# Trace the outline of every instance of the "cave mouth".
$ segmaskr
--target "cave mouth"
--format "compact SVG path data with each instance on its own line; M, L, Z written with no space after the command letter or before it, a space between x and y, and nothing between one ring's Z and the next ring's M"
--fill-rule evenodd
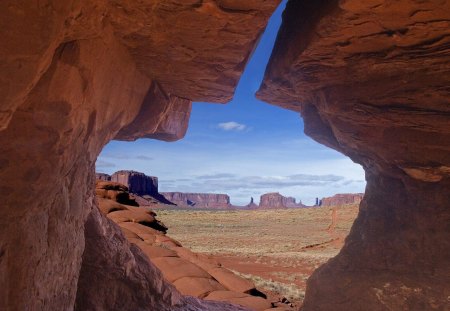
M321 205L308 206L274 192L262 195L259 202L243 206L233 206L228 195L213 193L158 192L158 179L136 171L121 170L111 175L97 173L96 196L101 213L117 225L130 243L135 244L162 273L182 294L210 300L232 299L237 293L247 300L260 299L237 303L260 311L261 306L283 307L294 310L302 305L305 295L307 281L317 268L339 253L358 213L363 194L341 194L319 200ZM180 273L178 266L185 267Z
M285 0L275 10L248 61L238 83L232 100L225 105L201 102L193 102L189 120L189 126L183 138L176 142L167 143L163 141L143 138L133 142L112 141L104 147L96 162L96 171L111 174L119 170L133 170L142 172L159 178L158 183L161 192L182 192L225 193L230 195L231 204L241 206L248 204L252 197L257 203L261 194L272 192L280 192L284 195L291 196L307 205L317 205L317 199L331 196L337 193L364 193L365 183L364 172L361 166L351 161L347 156L316 142L304 133L304 123L299 113L272 105L255 98L255 94L260 87L281 23L281 17L287 1Z
M150 211L106 201L105 210L124 221L124 233L96 208L93 189L95 161L104 146L113 139L131 140L139 138L180 139L185 133L193 101L226 102L230 100L245 64L258 38L279 1L252 1L218 0L193 3L184 1L83 1L30 5L24 1L6 4L2 12L1 87L2 107L0 114L0 157L2 206L0 216L0 309L37 310L139 310L143 304L154 310L224 310L226 304L183 296L165 281L158 269L149 264L143 251L128 241L158 243L170 259L158 260L160 266L178 267L182 256L197 260L197 256L183 248L176 254L162 246L177 246L177 242L145 224L156 221ZM309 280L302 310L421 310L448 309L450 288L449 191L450 187L449 128L449 22L450 2L416 1L295 1L287 2L281 27L258 96L268 102L302 113L307 134L321 143L345 154L365 168L367 185L357 218L339 254L317 269ZM177 271L194 271L199 286L188 290L204 291L201 283L223 288L193 266L187 264L191 270L182 268ZM204 267L224 280L235 276L212 263ZM221 121L224 128L246 129L232 117ZM99 192L113 199L115 193L100 187ZM232 299L250 299L241 292ZM144 153L138 160L152 160ZM171 280L178 281L180 275L172 275ZM146 247L150 256L155 248Z
M197 102L193 103L189 127L184 138L180 141L167 143L162 141L141 139L134 142L123 142L113 141L106 145L98 158L96 168L97 172L112 175L119 170L139 171L157 178L156 191L149 191L147 201L155 199L156 204L140 200L144 205L155 210L160 220L169 227L168 235L196 253L209 255L241 277L254 283L256 287L247 292L253 296L263 296L258 290L268 291L272 299L279 300L284 305L299 306L303 300L307 279L316 268L338 253L358 211L360 196L355 199L350 196L344 200L329 197L339 193L364 193L365 182L362 168L340 153L317 143L303 134L303 122L298 113L265 103L255 98L255 94L259 87L281 23L281 13L285 5L285 0L275 12L250 59L239 81L233 100L226 105ZM166 192L223 194L229 197L210 205L197 201L195 197L180 201L173 201L173 197L166 197ZM260 195L271 194L280 192L288 202L277 206L262 206L261 211L252 210L261 203ZM138 189L128 188L137 196L143 196L142 189L145 183L141 182ZM143 225L157 229L159 225L146 221L139 221ZM327 198L327 203L320 207L322 198ZM137 185L139 181L135 183L130 178L129 185ZM170 206L171 201L177 203L179 207Z

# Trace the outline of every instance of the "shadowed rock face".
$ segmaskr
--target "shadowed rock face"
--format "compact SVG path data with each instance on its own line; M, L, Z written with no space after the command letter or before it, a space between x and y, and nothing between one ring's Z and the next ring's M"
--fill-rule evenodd
M132 171L119 171L111 175L111 181L117 182L126 185L131 193L136 194L141 196L144 195L158 195L158 178L153 176L148 176L143 173Z
M5 0L1 2L0 93L0 141L2 148L0 159L2 206L0 213L0 309L35 310L72 310L76 301L87 301L79 271L89 271L89 277L96 280L104 305L125 307L117 300L134 301L135 293L143 291L146 303L139 304L143 310L231 310L235 307L167 294L157 274L124 239L95 209L93 197L94 162L102 147L113 138L131 140L144 136L166 140L180 139L184 134L192 100L224 102L230 99L240 74L269 16L279 1L121 1L54 0L32 3ZM309 278L304 310L410 310L445 309L448 305L450 258L450 184L449 25L450 2L446 1L355 1L317 1L295 0L288 4L283 23L259 96L268 101L302 113L305 120L305 132L320 142L346 154L366 168L367 187L360 213L341 253ZM97 248L105 250L104 257L95 257ZM127 262L127 270L114 270Z
M0 158L2 205L0 216L0 309L31 310L74 310L75 297L83 302L83 289L77 289L80 271L101 265L101 269L90 269L89 277L96 280L100 299L108 306L119 306L117 300L132 301L136 292L147 292L147 299L141 303L142 310L224 310L220 303L208 304L191 299L181 299L177 307L170 305L177 301L177 295L167 297L157 276L124 240L119 231L112 229L95 210L93 185L95 160L104 145L113 138L131 140L143 136L172 141L183 137L186 128L192 100L224 102L230 99L245 64L270 15L280 1L249 1L244 5L237 1L94 1L77 0L40 2L7 0L0 3L0 29L2 40L0 51L0 143L2 147ZM104 257L95 258L97 245L105 251ZM115 271L119 263L127 263L127 269ZM111 231L115 236L106 236Z
M305 132L318 141L347 155L363 166L366 172L367 186L358 217L339 255L317 270L308 281L303 310L443 310L449 307L448 294L450 290L450 171L450 1L363 1L347 0L343 1L290 1L283 16L283 23L258 98L300 112L305 120Z

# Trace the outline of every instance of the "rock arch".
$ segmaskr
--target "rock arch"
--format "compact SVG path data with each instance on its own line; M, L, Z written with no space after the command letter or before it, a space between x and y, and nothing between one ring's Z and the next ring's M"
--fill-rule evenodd
M93 210L93 164L100 150L110 139L135 139L143 136L169 140L182 138L187 125L191 101L225 102L230 99L242 70L267 20L279 1L236 1L232 0L184 1L86 1L82 0L37 2L8 0L1 3L1 60L0 159L2 206L0 210L0 309L25 310L59 310L82 309L82 289L94 284L104 300L104 308L113 306L121 294L124 310L154 309L163 310L223 310L223 305L184 298L161 280L160 274L142 260L139 250L128 245L113 226ZM346 154L366 168L368 186L358 219L340 255L318 270L309 282L304 310L355 309L368 306L374 309L445 306L450 283L449 196L450 139L449 122L449 5L447 1L398 1L394 4L383 1L298 1L289 2L276 47L259 95L264 100L301 112L305 120L305 131L317 140ZM86 263L100 268L90 284L79 277ZM90 252L94 245L109 251L98 267ZM117 278L106 272L126 266Z
M348 1L290 1L284 13L282 26L262 85L257 96L264 100L302 113L305 124L305 132L319 142L346 154L365 168L367 184L359 214L340 254L318 269L308 282L303 310L427 310L448 308L450 304L446 293L450 292L450 141L450 38L448 30L450 23L450 3L435 1L416 2L412 1Z

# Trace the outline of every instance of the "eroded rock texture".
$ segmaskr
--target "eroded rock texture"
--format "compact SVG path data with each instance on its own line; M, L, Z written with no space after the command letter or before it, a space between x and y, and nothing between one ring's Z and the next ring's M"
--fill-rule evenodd
M77 309L82 310L90 309L105 310L137 310L151 301L151 306L162 310L183 301L173 287L166 284L153 266L144 264L136 265L130 258L135 258L142 261L149 260L162 272L162 276L169 282L182 294L205 299L238 304L256 311L263 311L272 307L271 302L265 299L266 295L256 289L253 283L236 275L229 270L222 267L220 263L204 254L197 254L184 247L177 241L166 235L167 227L156 219L157 214L147 207L142 206L138 207L127 205L131 198L125 186L114 182L96 181L96 195L101 213L117 224L127 240L139 248L144 256L140 255L136 248L131 248L131 255L125 256L120 252L111 249L124 244L114 241L121 236L111 232L116 227L103 220L93 212L86 225L86 233L93 234L97 237L88 239L88 243L94 241L93 245L86 244L93 249L88 252L89 257L83 255L83 261L91 262L87 267L83 264L79 282L84 282L78 292L82 289L81 299L77 299ZM113 260L116 268L111 271L104 269L104 273L110 273L111 283L119 280L119 284L111 287L110 282L104 284L101 278L97 284L90 277L95 269L102 269L104 260ZM135 282L141 279L135 277L129 280L123 277L124 273L119 273L124 269L136 269L136 267L148 274L147 281L142 287L136 286ZM117 291L118 297L120 292L136 287L132 295L125 297L129 301L122 301L118 298L110 300L100 300L95 298L104 296L108 291L110 296L115 294L110 288ZM155 300L154 292L161 293L164 300ZM105 293L99 293L103 289Z
M306 206L301 203L297 203L295 198L291 197L286 197L282 195L279 193L268 193L261 195L260 199L259 208L268 209L287 208L291 208L304 207Z
M141 196L144 195L154 195L158 194L158 177L145 175L144 173L132 171L123 171L118 171L111 175L111 181L117 182L123 184L127 186L130 192Z
M96 238L107 249L126 261L102 261L103 269L91 269L90 278L119 287L109 288L111 292L120 291L122 296L133 295L129 288L155 282L152 286L160 284L158 279L150 280L152 269L141 267L140 255L128 246L116 231L98 227L103 216L90 214L94 207L93 198L94 162L102 147L113 138L131 140L142 136L170 140L182 138L187 125L191 100L224 102L230 99L238 79L259 35L279 1L251 1L244 4L239 1L88 1L81 0L19 1L1 1L0 90L0 141L2 148L0 159L2 204L0 214L0 309L25 310L73 310L80 272L98 260L82 262L82 255L91 259L92 241L87 241L85 250L85 239ZM207 306L202 302L191 300L192 306L169 306L177 299L166 296L163 289L150 292L148 304L143 304L143 310L160 309L153 302L166 302L168 310L222 310L219 303ZM104 270L114 269L117 262L131 262L130 270L116 271L120 277L111 282ZM105 295L103 303L114 307L119 295ZM116 235L114 248L108 247L105 232L112 232ZM143 122L141 128L135 125L143 120L152 122ZM85 221L89 221L85 235Z
M361 200L363 199L364 195L363 193L347 193L343 194L337 194L331 197L325 197L320 200L320 205L323 206L339 206L351 204L360 204Z
M355 1L289 1L283 17L283 23L259 95L264 100L302 113L305 123L305 132L318 141L344 153L363 166L366 172L367 186L358 217L344 247L338 256L316 271L308 282L303 310L444 310L449 308L450 276L450 123L450 1Z
M171 192L162 192L161 194L169 201L181 207L186 208L203 208L220 209L224 209L231 208L230 197L226 194L202 193L193 193Z

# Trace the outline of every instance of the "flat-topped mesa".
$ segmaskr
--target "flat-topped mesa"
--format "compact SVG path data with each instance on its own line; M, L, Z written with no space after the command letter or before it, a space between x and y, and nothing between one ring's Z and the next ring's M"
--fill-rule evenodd
M259 208L264 209L290 208L298 208L307 207L301 203L297 203L295 198L291 197L286 197L277 192L273 192L275 193L268 193L261 195L260 199Z
M111 181L120 183L126 185L128 188L130 193L139 195L140 196L148 195L153 196L158 196L158 177L153 176L149 176L143 173L135 171L129 170L120 170L111 175Z
M363 198L364 194L362 193L347 193L345 194L336 194L331 197L325 197L320 200L320 205L323 206L338 206L356 204L360 204Z
M162 195L169 201L179 206L185 208L194 208L217 209L228 209L232 207L230 203L230 197L226 194L202 193L193 193L171 192L161 192L161 196Z
M111 181L111 176L109 174L103 173L97 173L96 171L95 176L96 180L109 181Z

